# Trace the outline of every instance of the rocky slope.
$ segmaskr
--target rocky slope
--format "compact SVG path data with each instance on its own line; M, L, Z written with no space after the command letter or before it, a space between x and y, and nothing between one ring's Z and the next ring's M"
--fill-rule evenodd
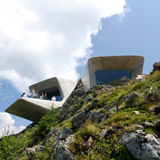
M128 82L122 86L114 87L110 85L105 85L97 86L85 93L80 79L74 91L63 106L58 109L53 109L36 124L29 125L26 130L19 134L1 138L0 145L0 159L19 159L23 160L28 159L41 159L64 160L84 159L88 160L92 159L99 160L103 159L122 160L138 159L145 160L156 160L160 159L160 119L159 121L160 113L160 71L153 71L150 75L142 76L135 80Z

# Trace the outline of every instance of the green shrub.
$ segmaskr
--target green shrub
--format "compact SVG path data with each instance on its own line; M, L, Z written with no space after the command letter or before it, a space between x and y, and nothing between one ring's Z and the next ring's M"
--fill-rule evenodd
M22 154L24 146L25 147L26 147L28 140L23 137L25 136L21 135L17 136L17 137L13 135L9 135L11 136L6 136L1 138L0 145L0 159L3 160L7 160L5 159L10 160L17 159L16 157Z
M49 112L49 113L42 117L42 118L38 123L36 126L37 127L36 134L38 136L40 136L45 137L51 129L53 127L59 122L57 121L58 119L60 108L52 108Z

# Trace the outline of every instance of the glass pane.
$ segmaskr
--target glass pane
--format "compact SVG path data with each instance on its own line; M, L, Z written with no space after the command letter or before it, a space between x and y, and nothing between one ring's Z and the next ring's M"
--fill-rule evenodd
M55 95L56 96L56 100L59 101L61 101L62 100L59 90L55 91L54 91L47 94L47 99L50 100L51 100L51 98Z
M131 74L129 70L102 70L100 71L96 71L95 73L96 77L96 81L97 85L102 85L115 80L119 79L123 77L129 78L129 79L131 78Z

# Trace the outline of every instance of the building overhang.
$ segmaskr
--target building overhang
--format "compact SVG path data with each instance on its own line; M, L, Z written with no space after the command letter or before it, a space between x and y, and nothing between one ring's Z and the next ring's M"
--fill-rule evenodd
M54 77L38 83L34 84L29 87L29 89L34 89L39 95L43 90L43 92L48 93L50 92L58 89L60 92L62 99L62 101L56 101L37 99L33 98L21 97L8 108L5 111L12 114L26 119L32 121L37 121L51 109L51 107L55 108L60 107L62 106L69 96L74 89L77 82L72 80L62 79L64 78L58 78Z
M143 70L144 58L143 56L133 55L134 56L130 55L126 56L107 56L97 57L93 57L88 60L83 72L82 77L82 81L85 91L87 91L91 88L93 88L96 84L96 80L95 73L96 71L107 70L129 70L131 73L131 79L133 79L137 77L135 76L142 74Z

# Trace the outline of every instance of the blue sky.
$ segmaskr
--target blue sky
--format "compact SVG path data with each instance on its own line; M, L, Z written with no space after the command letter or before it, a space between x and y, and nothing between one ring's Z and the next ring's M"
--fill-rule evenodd
M25 3L20 0L16 0L10 9L5 1L0 2L1 9L0 16L0 20L5 23L0 23L1 28L0 31L1 36L0 41L0 125L0 129L3 130L8 121L14 130L19 131L31 123L31 122L16 116L4 114L5 109L8 107L18 99L23 91L28 91L28 86L34 83L54 76L75 78L80 78L83 71L86 60L90 57L101 56L124 55L141 55L145 57L144 70L144 74L148 74L152 69L153 63L160 60L160 56L159 52L160 48L160 21L158 17L160 13L159 7L160 5L160 1L156 0L152 1L146 0L123 1L125 0L103 1L104 0L96 1L76 1L77 5L71 1L66 5L61 5L64 0L60 0L59 2L51 1L53 8L48 3L41 1L41 4L37 1L33 2ZM8 9L9 13L4 13ZM9 0L6 0L11 3L13 3Z

